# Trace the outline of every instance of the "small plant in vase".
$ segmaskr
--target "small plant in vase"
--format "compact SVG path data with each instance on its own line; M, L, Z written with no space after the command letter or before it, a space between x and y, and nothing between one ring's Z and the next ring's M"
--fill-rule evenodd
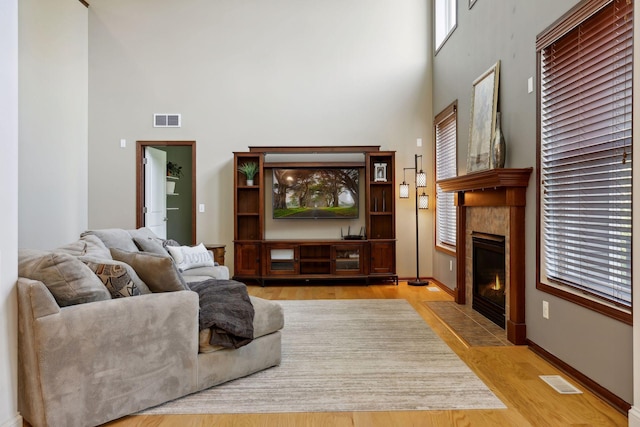
M177 179L183 177L182 167L175 163L171 162L167 162L167 177L169 177ZM174 181L167 180L166 185L166 190L167 194L175 194L175 188L176 182Z
M167 165L167 176L173 177L176 178L180 178L183 176L182 167L177 164L178 163L168 162Z
M242 173L246 176L247 184L249 186L253 185L253 181L255 176L258 172L258 164L254 162L248 162L242 164L238 166L238 171Z

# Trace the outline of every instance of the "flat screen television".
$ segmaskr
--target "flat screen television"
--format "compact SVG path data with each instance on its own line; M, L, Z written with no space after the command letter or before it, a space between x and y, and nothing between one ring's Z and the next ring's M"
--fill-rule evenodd
M359 168L347 168L328 167L324 168L273 168L273 219L348 219L359 218Z

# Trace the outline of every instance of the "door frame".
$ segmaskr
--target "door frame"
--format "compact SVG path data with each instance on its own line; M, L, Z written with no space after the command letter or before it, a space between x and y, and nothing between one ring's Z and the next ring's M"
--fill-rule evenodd
M186 146L191 147L191 161L192 165L191 186L192 209L191 228L191 239L194 244L196 240L196 149L196 141L137 141L136 146L136 228L142 227L144 223L144 216L143 212L144 202L144 169L143 171L144 148L148 146Z

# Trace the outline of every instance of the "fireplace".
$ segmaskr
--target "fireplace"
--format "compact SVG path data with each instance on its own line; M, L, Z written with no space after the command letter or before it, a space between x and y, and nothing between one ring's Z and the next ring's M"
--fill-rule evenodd
M505 292L506 288L505 271L505 236L473 232L472 237L472 308L477 311L502 328L505 328Z
M456 259L457 264L455 298L459 304L473 304L472 276L473 264L472 231L496 235L505 235L504 246L506 297L504 320L507 338L511 343L519 345L527 343L525 316L525 270L523 266L525 262L525 213L527 186L533 168L513 169L501 168L482 171L436 181L443 191L455 192L455 202L458 209Z

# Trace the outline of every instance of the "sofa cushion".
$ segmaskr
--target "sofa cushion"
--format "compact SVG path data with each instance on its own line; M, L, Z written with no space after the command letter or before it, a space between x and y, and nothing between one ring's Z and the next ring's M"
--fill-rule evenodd
M107 248L116 248L131 252L137 252L138 249L133 240L131 235L126 230L114 228L115 229L107 229L89 230L82 233L81 237L89 235L96 235L104 243Z
M198 267L186 270L182 272L182 275L185 280L190 283L196 281L200 281L212 278L227 280L230 278L228 266L222 266L218 265L213 267Z
M111 295L97 276L81 261L68 253L58 252L50 252L35 250L19 250L18 273L22 277L40 281L46 285L60 307L84 303L111 299Z
M184 271L195 268L202 267L214 267L215 265L211 254L201 242L199 245L191 247L189 246L180 246L176 247L172 246L167 246L166 249L173 258L180 271Z
M89 256L106 259L112 259L109 250L102 241L101 239L94 235L87 235L76 241L60 247L54 250L54 252L63 252L75 256Z
M152 292L169 292L189 289L186 285L173 260L170 256L164 256L142 252L131 252L125 251L115 248L111 248L111 254L114 259L125 262L134 268L135 271L146 284Z
M90 261L85 263L97 276L109 291L112 297L113 298L117 298L142 295L140 291L128 273L126 268L121 265L110 263L95 263Z
M253 296L249 296L254 309L254 317L253 321L254 335L254 339L278 331L284 327L284 313L281 305L276 302ZM199 332L199 353L209 353L223 349L225 347L209 344L211 337L211 329L204 329Z
M122 261L112 259L110 253L108 259L89 256L82 256L77 258L86 264L92 263L97 264L102 264L116 266L126 269L128 274L141 294L148 294L152 293L151 291L142 279L138 275L132 266Z
M132 239L139 238L153 239L157 239L162 240L150 229L146 227L141 227L137 229L135 229L127 230Z
M168 254L167 250L163 247L162 240L158 238L140 237L133 237L134 242L139 249L144 252L153 253L165 256L169 255Z

